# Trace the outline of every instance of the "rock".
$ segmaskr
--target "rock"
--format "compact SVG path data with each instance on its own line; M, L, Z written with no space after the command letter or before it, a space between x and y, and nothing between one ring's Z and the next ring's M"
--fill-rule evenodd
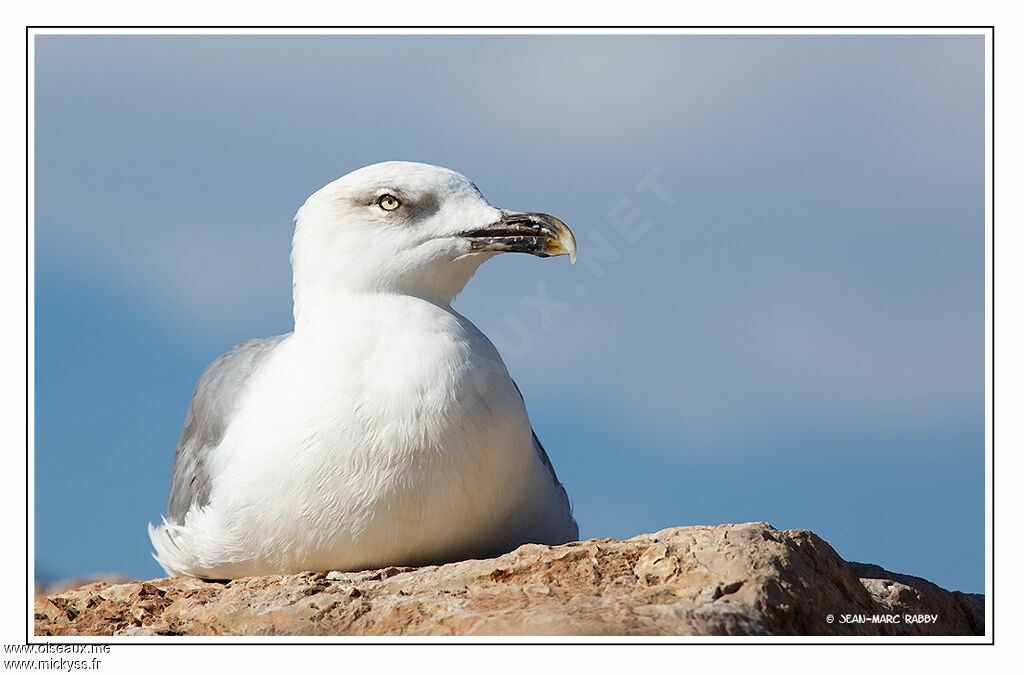
M527 545L494 559L465 561L438 566L241 578L224 584L183 577L118 584L98 582L38 599L35 606L36 635L599 635L833 635L984 635L984 596L946 591L923 579L888 572L878 566L844 562L825 541L807 530L777 531L765 522L736 525L676 527L626 540L596 539L557 546Z
M111 584L118 584L127 583L133 581L129 577L117 574L101 574L85 578L72 578L53 581L44 585L36 584L35 589L35 599L56 594L91 583L98 582L105 582Z

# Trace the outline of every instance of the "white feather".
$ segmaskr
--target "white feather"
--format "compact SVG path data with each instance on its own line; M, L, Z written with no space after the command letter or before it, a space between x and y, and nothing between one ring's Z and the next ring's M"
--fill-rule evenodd
M449 304L490 253L475 253L458 233L493 222L500 215L463 176L439 167L390 161L354 172L316 192L299 211L293 245L295 332L275 347L244 383L219 443L203 457L210 483L207 503L190 507L181 522L166 521L148 530L159 562L167 572L212 578L331 569L366 569L389 565L418 564L497 554L526 542L561 543L578 535L564 492L538 454L523 401L492 343L469 321L454 311ZM399 217L383 212L364 197L383 190L398 192L409 213Z

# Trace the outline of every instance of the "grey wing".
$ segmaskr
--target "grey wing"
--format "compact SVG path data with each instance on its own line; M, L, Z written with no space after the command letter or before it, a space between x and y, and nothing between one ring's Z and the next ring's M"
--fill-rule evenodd
M533 444L534 449L543 465L545 466L556 488L560 493L567 510L571 513L571 504L564 486L559 480L552 464L542 444L536 434L531 428ZM513 384L525 405L525 400L518 386L513 379Z
M571 512L571 505L566 491L563 484L558 479L553 466L543 446L539 440L535 432L531 428L534 449L537 453L541 461L547 469L556 487L560 492L563 500L568 508Z
M175 454L168 508L168 514L171 520L182 523L189 508L204 506L209 503L211 484L207 463L210 452L218 446L236 409L240 396L248 380L265 358L284 340L292 334L252 340L237 346L217 359L204 370L197 383Z

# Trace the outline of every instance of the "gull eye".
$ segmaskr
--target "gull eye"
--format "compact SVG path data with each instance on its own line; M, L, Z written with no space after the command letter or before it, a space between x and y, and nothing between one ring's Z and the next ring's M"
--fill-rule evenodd
M383 194L376 200L379 207L386 211L392 211L398 208L401 204L397 198L389 194Z

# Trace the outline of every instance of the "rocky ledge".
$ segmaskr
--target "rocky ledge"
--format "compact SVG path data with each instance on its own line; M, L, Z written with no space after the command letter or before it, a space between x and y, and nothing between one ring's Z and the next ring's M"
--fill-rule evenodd
M823 540L808 530L777 531L765 522L735 525L676 527L626 540L596 539L557 546L528 545L491 560L470 560L438 566L241 578L226 584L182 577L118 584L98 582L37 599L35 607L36 635L115 635L138 636L226 635L472 635L661 636L684 635L967 636L984 634L984 596L946 591L923 579L892 573L877 566L846 562Z

